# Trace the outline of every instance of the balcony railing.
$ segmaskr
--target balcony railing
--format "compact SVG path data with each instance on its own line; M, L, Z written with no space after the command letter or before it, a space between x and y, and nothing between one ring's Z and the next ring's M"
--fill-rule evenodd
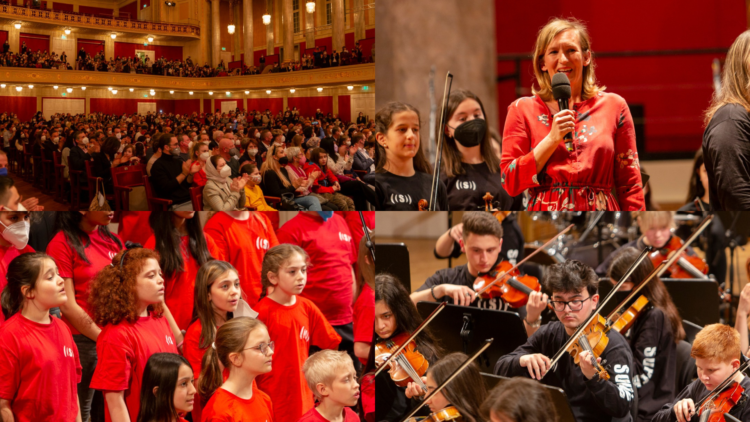
M0 16L19 20L24 19L36 22L63 25L67 26L74 25L80 25L107 30L137 31L157 35L180 35L200 37L200 26L183 24L131 20L118 18L107 18L53 10L37 9L8 5L0 5Z

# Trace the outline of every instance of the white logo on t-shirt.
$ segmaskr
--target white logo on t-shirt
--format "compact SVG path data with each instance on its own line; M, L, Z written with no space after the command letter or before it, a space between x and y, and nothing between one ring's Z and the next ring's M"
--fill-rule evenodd
M509 250L508 250L506 255L508 259L509 262L513 265L515 265L520 252L516 249L511 249Z
M412 199L410 195L408 194L402 194L392 193L390 197L392 203L395 204L402 203L406 204L410 204L412 203Z
M111 251L107 254L109 255L109 259L111 260L115 257L116 253L117 252Z
M616 374L615 378L615 382L619 391L620 397L626 399L627 401L631 401L634 395L634 391L631 383L630 374L630 370L628 365L623 365L617 364L613 366Z
M300 332L300 339L302 340L306 340L304 341L309 342L309 333L307 329L303 326Z
M260 237L256 238L256 247L257 249L261 249L268 250L270 245L270 244L268 240L264 238Z
M470 181L458 181L456 184L456 189L459 190L476 190L476 182L472 181L468 180Z
M342 241L346 242L350 242L352 239L352 237L346 234L339 232L339 239Z
M167 345L174 345L173 339L170 336L166 335L165 336Z
M69 357L74 358L74 354L71 348L66 346L63 346L63 353L65 357Z

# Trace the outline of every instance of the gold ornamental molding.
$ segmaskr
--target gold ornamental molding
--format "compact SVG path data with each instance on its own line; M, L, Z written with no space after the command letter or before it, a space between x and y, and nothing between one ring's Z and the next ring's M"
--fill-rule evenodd
M200 39L200 27L192 25L128 20L113 18L103 18L59 11L36 9L7 5L0 5L0 19L22 20L30 22L55 25L83 27L110 31L115 30L140 34L165 35Z
M201 78L158 76L124 73L44 69L0 67L0 82L8 84L25 84L32 83L38 85L46 84L75 87L82 86L93 88L103 87L134 88L138 87L190 91L212 90L216 91L229 90L256 89L296 88L354 83L375 83L375 64L365 64L323 69L310 70L288 73L279 73L256 75Z

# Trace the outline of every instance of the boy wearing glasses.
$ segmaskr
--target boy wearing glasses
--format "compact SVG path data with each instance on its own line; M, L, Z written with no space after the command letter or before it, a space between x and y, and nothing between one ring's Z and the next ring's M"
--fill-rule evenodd
M564 354L554 369L550 372L551 359L577 329L597 307L599 297L597 293L598 279L593 269L578 261L569 260L549 267L545 281L545 289L552 294L552 303L558 320L543 326L515 351L499 359L495 367L495 374L510 377L528 375L549 385L562 388L565 392L575 417L579 422L629 420L629 412L635 394L631 383L632 353L626 341L617 331L608 332L609 343L598 360L607 370L610 375L609 381L601 380L591 361L592 355L586 351L580 353L580 366L576 365L569 354Z

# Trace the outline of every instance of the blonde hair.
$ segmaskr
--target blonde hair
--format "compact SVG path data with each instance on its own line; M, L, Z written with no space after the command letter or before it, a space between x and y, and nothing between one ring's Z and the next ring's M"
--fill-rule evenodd
M273 158L275 155L277 147L275 144L272 144L267 153L266 158L261 167L260 172L264 179L265 177L265 173L270 170L275 172L280 179L284 187L288 187L291 186L291 182L289 180L281 171L281 167L279 163Z
M726 57L721 80L721 89L713 94L710 106L706 111L704 123L706 127L718 109L727 104L737 104L743 107L750 113L750 77L748 69L750 66L750 29L740 34L735 40L729 50Z
M325 349L315 353L308 358L303 365L302 370L306 379L308 386L318 400L322 399L316 388L318 384L330 385L335 378L338 370L353 368L353 362L350 356L344 351Z
M736 330L729 326L717 323L705 326L696 336L693 342L691 352L691 357L695 358L710 359L718 360L725 363L729 363L735 359L740 359L741 354L740 345L740 335Z
M541 70L546 49L556 36L568 30L575 30L578 35L579 42L582 52L591 54L589 65L583 67L583 78L581 93L582 100L592 98L601 91L605 91L606 87L597 85L595 73L595 66L589 34L584 24L580 21L574 18L562 19L558 18L554 18L541 28L538 34L535 46L533 61L534 72L539 88L537 91L532 84L532 93L538 95L543 101L551 101L553 98L551 86L551 79L548 72Z
M653 227L666 227L675 228L672 212L668 211L650 211L648 212L641 212L637 213L637 220L642 233L643 233Z

